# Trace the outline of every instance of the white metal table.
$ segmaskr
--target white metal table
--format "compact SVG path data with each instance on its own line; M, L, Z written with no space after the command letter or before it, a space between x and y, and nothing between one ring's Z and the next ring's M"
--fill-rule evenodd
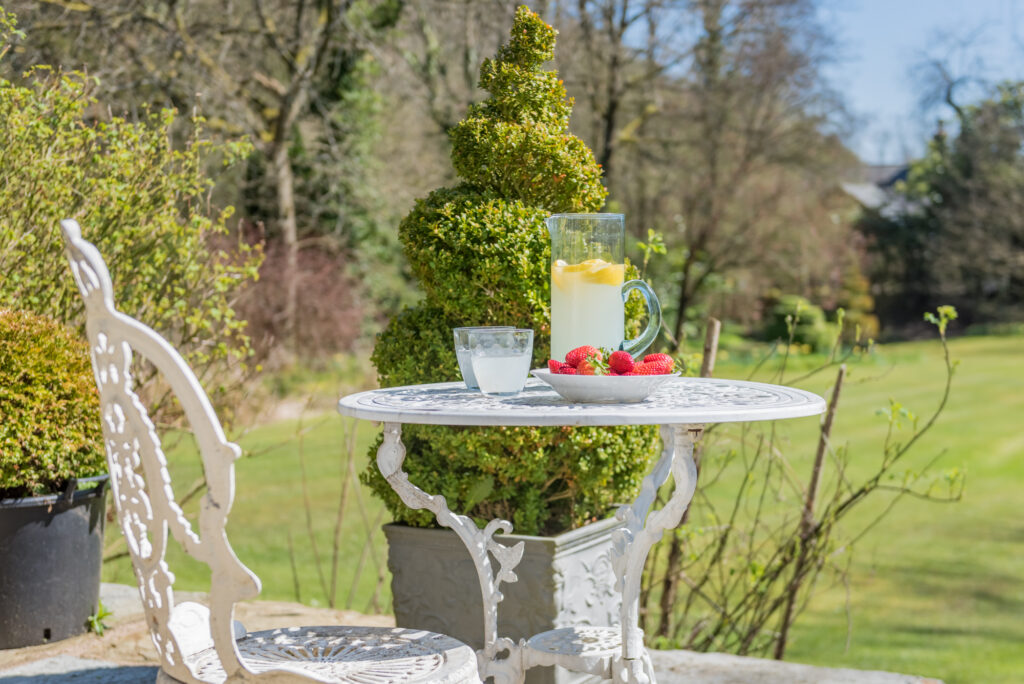
M406 505L432 511L440 525L451 528L466 546L475 563L483 595L484 617L484 647L477 653L481 678L493 677L496 684L521 683L526 670L534 666L559 665L571 670L602 676L623 684L654 682L639 623L639 596L642 571L649 552L665 531L678 525L695 492L697 472L692 452L705 424L784 419L821 414L826 406L822 398L810 392L782 386L724 379L674 378L643 402L634 404L572 404L539 380L530 379L522 393L513 397L488 397L457 382L378 389L342 397L337 408L342 415L384 423L384 440L377 453L377 467ZM517 581L514 570L523 555L523 543L509 547L494 541L495 532L512 533L512 523L498 519L490 521L482 531L469 517L451 512L442 496L431 496L411 483L402 468L406 452L401 440L401 424L424 424L461 426L591 426L660 425L663 448L658 462L643 481L638 498L615 513L622 525L613 532L611 554L617 589L622 595L620 628L580 626L551 630L516 643L497 634L497 607L502 598L500 583ZM672 473L676 489L662 509L651 511L657 492ZM499 563L496 573L490 555Z

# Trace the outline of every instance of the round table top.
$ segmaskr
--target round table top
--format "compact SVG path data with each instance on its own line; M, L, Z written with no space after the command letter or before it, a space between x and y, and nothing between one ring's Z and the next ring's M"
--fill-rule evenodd
M339 401L338 410L342 415L368 420L396 423L460 426L585 426L699 424L785 419L821 414L826 408L825 400L811 392L783 386L737 380L702 378L673 378L665 383L652 395L641 403L581 404L566 401L540 380L530 379L521 393L511 397L488 397L476 390L468 390L463 382L438 383L378 389L345 396Z

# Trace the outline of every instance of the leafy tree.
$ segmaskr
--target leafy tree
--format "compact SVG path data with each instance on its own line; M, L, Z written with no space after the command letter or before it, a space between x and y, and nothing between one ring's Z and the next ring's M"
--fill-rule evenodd
M279 275L284 295L279 337L294 343L299 294L300 249L326 236L334 240L333 251L348 249L366 233L368 200L359 189L367 171L363 147L372 137L373 91L368 82L373 60L366 50L367 39L393 25L403 4L398 0L319 0L312 2L266 0L238 3L227 0L201 0L186 3L115 0L44 3L9 0L9 5L20 9L38 43L18 60L44 59L82 69L101 77L102 100L117 111L136 112L145 102L189 112L198 108L208 115L211 130L226 137L246 136L255 148L248 165L248 190L244 199L247 217L267 219L271 238L286 245Z
M941 133L932 138L925 156L911 164L906 181L896 186L892 200L878 211L866 211L858 226L870 239L874 269L873 280L879 284L879 307L888 318L902 323L914 319L914 312L941 302L955 305L965 323L1024 319L1024 113L1024 82L1000 84L990 98L965 107L948 100L957 117L958 130L952 136Z
M117 117L95 120L96 103L88 91L92 82L81 73L61 74L40 66L26 73L22 85L0 79L0 274L0 307L28 310L76 325L83 320L83 304L67 269L57 221L71 217L78 219L88 240L95 242L110 265L118 305L171 336L201 373L222 375L225 368L245 360L250 350L244 322L236 316L234 306L239 292L256 274L261 254L245 245L231 246L226 225L233 209L216 210L209 207L212 185L204 170L213 160L230 164L248 152L247 144L214 145L203 137L202 119L193 119L190 138L180 148L171 144L175 115L169 110L142 113L137 123ZM17 38L11 15L0 10L0 58Z
M526 7L518 8L508 43L480 69L480 85L491 93L487 100L470 108L467 118L452 129L452 162L462 181L456 187L439 189L419 201L400 226L400 235L410 266L425 291L424 302L397 315L380 337L373 356L382 387L459 379L451 329L456 326L498 324L534 329L534 364L543 365L549 354L549 288L550 240L543 221L553 211L593 212L599 209L605 197L600 171L589 149L567 130L571 104L556 73L540 69L552 57L556 32ZM633 497L656 445L656 434L652 428L536 428L458 429L427 426L405 426L402 439L412 455L405 464L412 480L428 491L444 495L451 508L482 518L504 517L513 521L517 532L529 534L559 532L604 516L612 503ZM371 462L362 477L386 503L397 520L419 526L434 524L431 514L405 508ZM626 312L634 327L641 315L637 301Z

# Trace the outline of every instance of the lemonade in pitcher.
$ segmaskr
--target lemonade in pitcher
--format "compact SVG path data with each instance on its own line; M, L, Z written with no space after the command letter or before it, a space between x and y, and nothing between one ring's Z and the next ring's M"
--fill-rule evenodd
M562 359L569 350L587 344L595 346L617 349L623 338L624 320L624 309L622 295L625 269L623 264L614 264L601 259L590 259L577 264L568 264L563 260L556 260L551 269L551 319L559 324L552 327L551 345L553 358Z
M660 328L661 318L657 297L646 283L636 280L625 282L625 238L624 217L620 214L554 214L546 222L551 238L551 358L562 360L568 351L584 345L626 350L635 355L648 347ZM624 340L624 301L634 289L644 298L649 315L647 327L638 339Z

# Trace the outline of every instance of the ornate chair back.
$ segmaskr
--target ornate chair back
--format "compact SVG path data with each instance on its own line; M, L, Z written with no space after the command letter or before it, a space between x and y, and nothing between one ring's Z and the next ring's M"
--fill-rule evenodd
M256 678L244 665L236 644L236 628L233 618L235 602L259 595L260 579L239 561L226 538L225 525L234 498L234 462L241 453L237 445L228 441L205 392L187 363L169 343L149 327L118 311L114 306L112 284L106 265L95 247L81 238L80 228L74 220L60 222L73 275L86 306L87 333L95 376L100 395L101 417L113 496L120 525L129 549L146 617L163 671L180 681L198 682L185 657L212 644L229 680ZM176 502L161 441L147 412L133 388L131 366L135 350L152 363L168 382L195 434L208 487L198 513L198 534ZM211 571L210 610L196 604L186 604L191 610L175 611L173 588L174 576L165 561L169 532L190 556L207 565Z

